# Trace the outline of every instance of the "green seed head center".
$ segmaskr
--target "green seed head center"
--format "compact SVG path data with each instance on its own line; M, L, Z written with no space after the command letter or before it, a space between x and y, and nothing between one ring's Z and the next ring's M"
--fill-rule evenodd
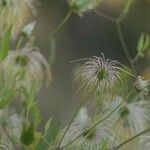
M87 140L93 140L91 139L95 138L96 134L96 130L95 129L89 130L91 129L85 129L83 132L83 137L86 137Z
M99 80L104 80L106 78L107 74L106 69L102 68L98 70L97 76Z
M28 61L27 57L23 56L17 56L15 62L17 64L23 67L27 65Z
M127 107L122 107L121 109L120 107L119 113L120 111L120 116L121 118L125 118L129 115L129 111Z

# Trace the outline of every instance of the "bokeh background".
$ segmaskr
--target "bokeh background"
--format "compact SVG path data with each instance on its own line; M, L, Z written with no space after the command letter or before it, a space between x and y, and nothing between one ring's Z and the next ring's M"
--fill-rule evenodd
M43 88L37 98L38 100L38 104L42 114L43 124L51 115L54 119L53 120L55 125L62 125L68 121L71 117L74 110L78 104L80 98L76 97L72 98L74 92L72 83L75 76L74 76L78 67L82 63L71 63L71 61L77 59L85 57L90 57L94 55L100 55L101 52L103 52L107 58L115 59L124 64L128 66L128 62L125 55L119 40L115 24L114 23L99 16L93 12L88 12L90 13L85 13L83 17L78 16L77 14L73 14L66 24L55 35L55 58L52 64L51 63L51 68L53 79L49 87ZM35 34L36 38L36 45L40 47L41 51L46 58L49 59L49 54L51 51L51 47L49 39L49 36L51 32L63 19L69 11L69 6L66 0L40 0L40 4L38 8L38 15L36 19L37 21ZM126 18L122 23L122 28L126 43L129 51L132 57L134 57L136 53L137 42L141 32L150 33L150 0L135 0L134 4L132 5L131 9ZM113 17L117 18L123 8L122 3L123 0L104 0L99 7L98 6L99 11L103 12ZM137 70L139 74L144 73L145 78L149 76L150 52L147 52L145 59L138 61L137 66Z

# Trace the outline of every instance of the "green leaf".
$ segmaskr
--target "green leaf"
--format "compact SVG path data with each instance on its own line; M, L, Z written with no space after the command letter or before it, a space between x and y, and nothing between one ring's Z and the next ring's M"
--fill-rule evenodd
M8 93L7 96L6 96L0 100L0 109L2 109L12 101L13 99L14 94L11 92L12 93Z
M104 150L108 150L109 148L108 149L108 144L107 140L102 140L101 144L101 148L99 149Z
M36 104L31 108L31 110L34 121L36 127L38 127L38 126L41 121L41 115L39 110Z
M10 38L12 27L11 25L6 31L5 30L4 36L1 43L0 52L0 60L2 60L7 56L9 49L9 44Z
M138 41L137 48L138 51L142 51L141 50L143 46L144 40L144 33L141 33L140 37Z
M147 51L149 47L150 49L150 35L143 33L141 33L141 34L138 41L137 48L137 52L139 57L144 57L144 52L146 52L146 49Z
M59 132L61 127L60 128L60 123L58 128L58 126L56 127L57 126L53 127L52 128L52 123L51 126L47 133L46 132L46 136L44 136L44 139L47 141L51 141L52 143L55 139L56 141L56 136L57 136ZM47 149L48 145L42 138L41 138L40 142L39 142L36 150L47 150L48 148Z
M49 118L45 125L45 129L44 136L46 136L47 132L50 127L52 119L52 118L53 117Z
M143 44L143 52L150 47L150 37L147 33L145 36L145 40Z
M124 13L128 13L130 9L131 5L133 1L134 0L125 0L125 6L123 11Z
M35 135L34 123L32 122L27 122L29 123L25 123L24 122L23 127L20 139L21 143L22 143L27 146L31 145L34 141Z

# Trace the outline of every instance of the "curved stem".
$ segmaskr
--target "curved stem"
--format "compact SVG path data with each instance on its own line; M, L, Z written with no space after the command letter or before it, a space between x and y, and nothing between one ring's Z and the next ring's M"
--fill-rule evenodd
M56 28L51 32L50 37L52 36L63 27L64 24L68 21L72 14L72 10L70 10L63 20L62 20L58 26L56 26Z
M132 62L132 59L128 51L128 49L126 45L124 37L122 31L121 26L119 21L117 21L116 26L119 38L122 46L125 54L129 62L129 63L134 71L135 71L135 68Z
M78 113L80 109L83 105L84 104L87 97L90 91L91 90L87 91L86 95L84 96L79 105L77 109L74 113L72 118L69 123L69 124L63 134L62 137L58 143L57 147L56 148L56 149L60 147L62 141L65 136L71 125ZM85 84L84 82L82 86L80 86L80 87L75 93L73 97L80 91L82 87L84 87L87 83L86 81Z
M49 142L42 136L41 135L41 139L49 146L51 146Z
M106 14L101 12L96 9L93 11L99 16L105 19L109 20L113 22L114 22L118 21L114 18Z
M117 150L126 144L132 141L138 137L150 131L150 128L147 129L143 131L128 139L116 147L115 147L111 150Z
M24 35L21 35L17 44L16 49L18 52L19 50L20 49L24 39Z
M59 142L57 148L59 148L61 144L61 143L65 136L71 125L78 113L80 109L83 105L85 102L86 98L88 94L82 99L82 100L74 114L72 118L69 123L69 124L66 129L62 136L62 137Z
M117 69L131 76L135 78L137 78L137 76L129 72L124 69L117 67L116 66Z
M134 62L133 64L132 59L128 51L128 49L126 45L124 37L122 31L120 23L121 23L122 19L122 13L118 19L116 19L106 14L101 12L96 9L93 11L98 15L103 18L111 21L116 23L117 32L119 37L119 39L123 48L125 54L129 62L129 63L134 71L135 71Z
M139 55L137 54L132 61L133 65L134 64L138 61L139 57Z
M119 104L107 115L102 119L101 120L96 122L93 126L88 129L89 130L91 130L101 123L108 118L121 106L125 101L132 93L132 91L122 100L123 101L119 103L121 104ZM83 135L83 133L80 134L70 142L62 147L60 148L63 149L67 147L77 140L77 139Z

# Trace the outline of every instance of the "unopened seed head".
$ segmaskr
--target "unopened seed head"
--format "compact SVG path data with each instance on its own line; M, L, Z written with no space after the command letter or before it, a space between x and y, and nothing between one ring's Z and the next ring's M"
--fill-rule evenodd
M149 82L149 80L143 80L143 79L140 75L134 85L135 86L135 90L140 94L143 95L147 95L149 92L148 88Z
M95 8L100 4L101 0L68 0L69 5L71 6L72 10L82 16L82 13L86 12Z
M27 22L31 15L35 15L36 13L34 5L35 1L36 0L1 0L0 3L0 34L2 35L5 28L11 25L12 25L12 32L14 33L18 32L19 29Z

